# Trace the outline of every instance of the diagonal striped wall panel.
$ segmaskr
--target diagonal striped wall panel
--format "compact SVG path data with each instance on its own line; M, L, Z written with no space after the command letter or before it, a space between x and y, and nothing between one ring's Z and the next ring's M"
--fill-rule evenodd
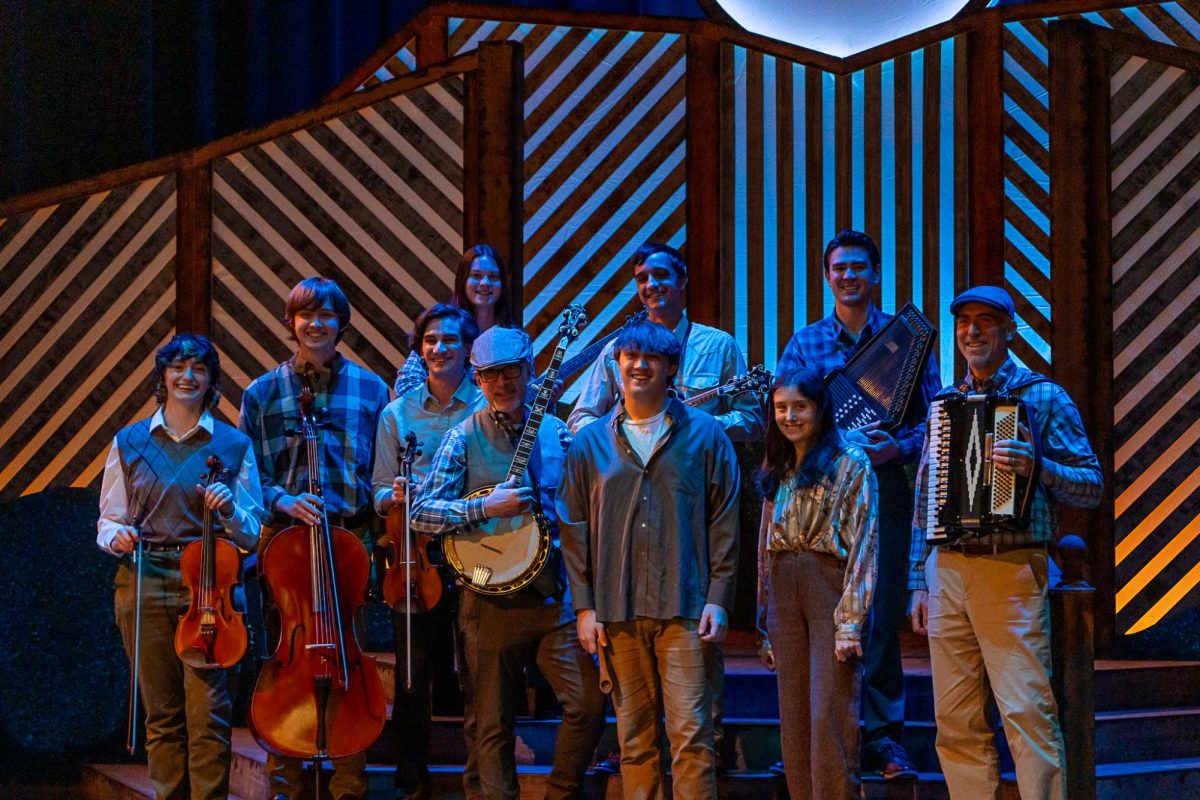
M733 265L732 328L751 362L773 367L793 331L830 313L834 303L821 271L824 244L840 229L851 227L868 232L879 244L883 259L880 305L890 312L913 300L937 326L949 318L948 306L956 284L956 243L955 40L948 40L841 78L743 47L727 46L723 56L734 92L726 98L724 136L732 143L723 166L723 216L732 218L731 235L725 237L723 260ZM938 358L948 383L953 371L953 337L942 337Z
M1050 215L1047 20L1029 20L1006 24L1003 37L1004 56L1005 242L1005 278L1016 299L1019 327L1013 346L1014 355L1036 371L1050 373L1052 315L1050 293ZM1096 25L1180 47L1200 51L1200 1L1153 4L1072 15Z
M150 378L154 351L174 333L176 202L175 178L173 174L90 195L0 221L0 404L6 411L0 418L0 498L8 499L52 487L97 487L113 434L125 425L151 412L154 407Z
M1139 58L1113 56L1111 85L1111 182L1114 355L1114 475L1117 632L1137 634L1182 609L1200 605L1200 435L1200 74Z
M1005 224L1004 277L1016 304L1018 329L1011 346L1013 354L1031 369L1049 375L1051 362L1050 241L1050 214L1047 25L1042 19L1008 24L1003 31L1004 175L1004 220Z
M539 366L544 366L554 345L558 319L569 302L583 302L591 320L576 349L619 325L626 315L639 308L628 262L634 249L649 238L681 247L685 239L684 114L685 43L682 36L455 19L449 20L449 53L456 54L475 48L479 41L507 39L523 42L525 57L525 214L524 281L525 327L534 339ZM570 386L564 400L570 401L575 393Z
M463 180L462 165L463 81L456 76L346 114L331 121L246 149L214 163L213 191L214 337L227 359L227 392L234 413L247 382L289 356L293 348L280 321L289 289L303 278L318 274L337 280L350 298L353 316L341 350L390 381L407 352L407 336L418 313L428 305L449 298L454 268L462 249Z
M415 71L416 67L415 39L410 39L406 43L358 87L359 91L372 87L395 78Z

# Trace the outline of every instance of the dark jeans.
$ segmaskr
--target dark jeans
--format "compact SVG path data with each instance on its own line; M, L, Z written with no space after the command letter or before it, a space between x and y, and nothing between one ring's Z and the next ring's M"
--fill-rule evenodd
M518 689L523 685L522 670L529 661L534 659L562 705L563 719L557 735L553 767L546 784L547 800L578 797L583 777L604 728L604 698L599 688L599 676L594 661L579 643L571 603L541 596L529 588L514 595L498 598L481 595L464 590L459 615L476 721L476 753L481 789L487 800L516 800L518 793L515 763L515 723Z
M412 614L412 689L406 688L407 656L406 616L403 605L392 613L396 661L394 673L394 699L391 722L396 744L395 757L397 766L395 785L412 791L429 783L428 756L430 741L434 675L449 668L454 647L453 610L455 599L448 591L433 611Z
M913 487L903 467L893 462L875 468L879 492L879 538L877 579L868 622L863 659L862 709L865 748L869 750L888 738L899 742L903 732L905 703L899 632L907 617L907 577L913 513Z

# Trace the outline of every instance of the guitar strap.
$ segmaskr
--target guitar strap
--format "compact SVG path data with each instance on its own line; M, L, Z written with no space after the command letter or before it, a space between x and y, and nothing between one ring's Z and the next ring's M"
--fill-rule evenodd
M691 320L687 318L687 322L682 340L677 369L673 382L673 387L680 398L686 397L682 381L684 362L687 351L687 346L692 326Z

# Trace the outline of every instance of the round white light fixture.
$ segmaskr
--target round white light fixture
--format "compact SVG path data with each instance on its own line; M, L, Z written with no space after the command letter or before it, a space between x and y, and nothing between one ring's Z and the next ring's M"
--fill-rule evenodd
M748 31L838 57L845 57L900 38L950 19L967 4L966 0L717 0L722 9Z

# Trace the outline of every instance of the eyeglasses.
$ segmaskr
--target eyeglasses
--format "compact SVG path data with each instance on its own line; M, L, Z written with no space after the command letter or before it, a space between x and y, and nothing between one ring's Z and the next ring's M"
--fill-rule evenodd
M514 379L520 376L523 364L519 363L513 363L497 367L479 370L476 371L476 377L479 382L489 384L493 382L502 375L506 378L510 379Z

